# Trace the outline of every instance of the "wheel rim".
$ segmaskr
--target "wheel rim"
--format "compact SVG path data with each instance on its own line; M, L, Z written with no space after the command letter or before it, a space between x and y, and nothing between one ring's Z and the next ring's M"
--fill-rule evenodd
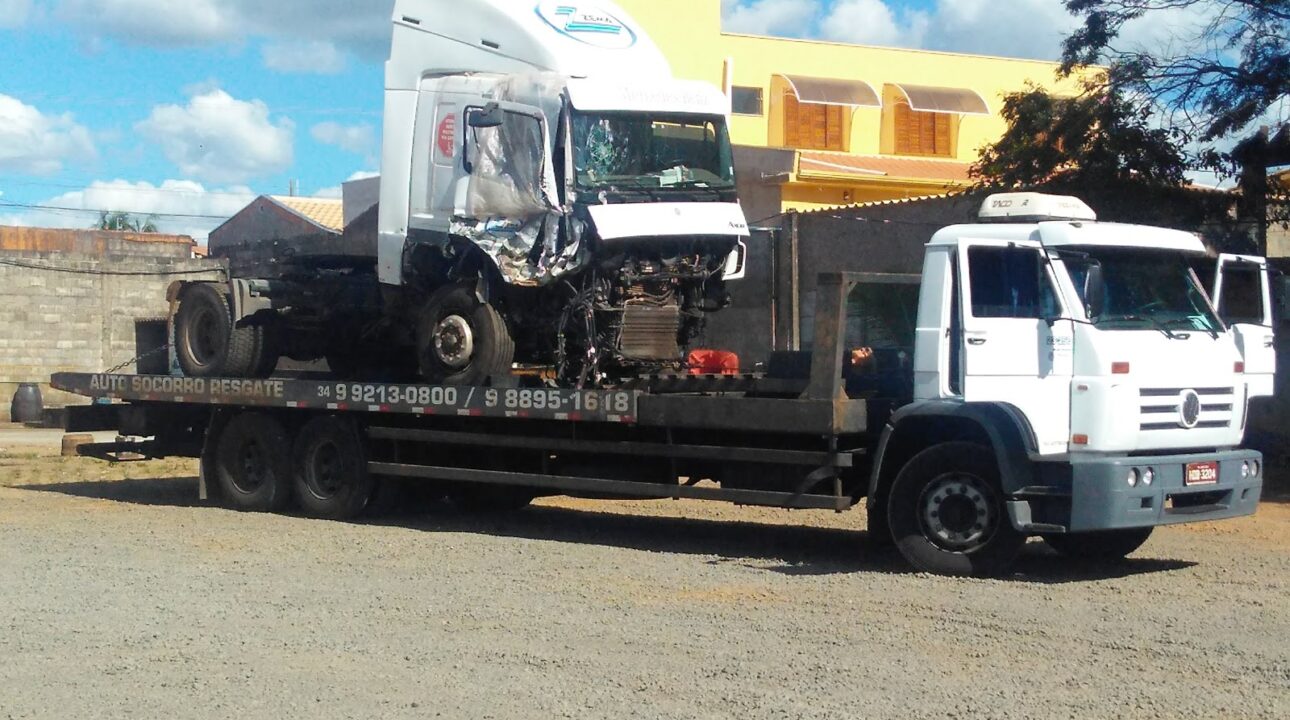
M233 484L238 491L247 494L253 494L272 480L272 471L268 463L268 454L259 442L252 440L243 445L237 459L238 471L233 479Z
M212 309L204 306L195 311L187 326L186 333L187 343L194 361L201 366L210 366L222 355L224 343L223 334L220 330L220 326Z
M470 324L463 316L453 314L443 319L436 327L433 334L433 346L436 357L445 366L455 369L461 369L469 365L473 356L475 346L473 334Z
M998 516L993 492L981 478L966 474L950 474L938 478L928 485L920 500L920 518L925 536L940 548L959 553L969 552L982 546L991 537L998 522Z
M329 499L334 497L344 488L346 475L343 457L339 447L335 443L325 442L316 446L309 455L307 464L306 483L311 493L321 499Z

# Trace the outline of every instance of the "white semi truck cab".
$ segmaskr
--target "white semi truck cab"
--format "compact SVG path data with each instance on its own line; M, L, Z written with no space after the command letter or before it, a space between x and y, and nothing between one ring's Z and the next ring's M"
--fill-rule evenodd
M1012 526L1001 535L1042 534L1056 544L1101 544L1122 557L1125 545L1138 546L1157 524L1249 514L1259 501L1262 467L1260 454L1241 449L1251 399L1272 394L1274 363L1267 267L1261 258L1221 256L1212 296L1192 268L1197 263L1214 263L1196 235L1161 228L1098 222L1092 210L1075 198L1022 193L992 196L981 210L982 223L947 227L936 234L927 247L915 333L913 401L891 415L875 464L869 503L880 511L888 503L895 538L928 555L928 567L939 567L934 558L988 559L997 528ZM919 453L929 454L923 463L910 462ZM1002 506L990 499L1002 492Z
M737 198L728 120L730 100L711 84L672 78L668 62L646 33L612 2L574 3L539 0L396 0L386 77L381 176L367 183L345 185L345 203L352 216L342 236L283 236L271 213L241 213L212 240L212 256L229 261L230 276L224 283L180 282L171 287L178 362L189 377L253 377L271 374L281 355L305 363L325 358L333 373L347 379L422 380L457 385L506 385L531 376L565 387L600 386L686 366L688 348L711 314L730 304L725 282L741 278L749 229Z
M427 376L474 381L509 368L508 352L488 352L493 345L514 342L521 363L556 365L564 381L581 386L611 375L678 365L686 345L701 326L704 314L728 304L723 282L741 277L747 225L735 193L733 158L727 127L730 100L711 84L672 78L669 64L645 32L614 4L503 0L397 0L391 56L387 65L377 267L382 285L412 297L464 282L487 308L482 312L460 298L425 306L416 339ZM495 310L512 337L494 338L497 325L471 316Z

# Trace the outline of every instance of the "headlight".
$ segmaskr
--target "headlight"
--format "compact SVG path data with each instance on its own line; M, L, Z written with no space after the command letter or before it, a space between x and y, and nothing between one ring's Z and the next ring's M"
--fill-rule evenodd
M1134 468L1129 471L1126 479L1129 487L1137 487L1141 479L1141 475L1139 469Z
M1242 468L1241 470L1243 479L1247 479L1251 477L1252 468L1250 461L1246 461L1242 463Z
M1260 476L1262 469L1260 461L1251 461L1251 477L1256 478Z
M1153 468L1147 468L1142 476L1142 484L1145 486L1151 486L1155 479L1155 472Z

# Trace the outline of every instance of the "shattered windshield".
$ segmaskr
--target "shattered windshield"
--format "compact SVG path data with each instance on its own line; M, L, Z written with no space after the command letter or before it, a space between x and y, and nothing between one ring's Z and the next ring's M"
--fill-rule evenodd
M1094 264L1101 264L1104 289L1104 309L1100 315L1090 319L1101 328L1111 330L1161 329L1167 332L1193 330L1211 333L1223 331L1223 327L1210 308L1207 297L1182 254L1163 250L1081 247L1063 251L1064 261L1076 289L1087 307L1090 294L1088 269Z
M619 191L685 189L732 189L734 185L733 157L724 119L682 115L644 115L637 113L574 113L572 120L572 136L577 189Z

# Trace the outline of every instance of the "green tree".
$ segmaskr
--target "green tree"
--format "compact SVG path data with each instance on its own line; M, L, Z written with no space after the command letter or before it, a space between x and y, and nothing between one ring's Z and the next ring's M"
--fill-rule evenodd
M149 215L141 219L136 217L130 213L117 211L102 211L98 221L92 228L99 230L144 233L159 233L156 223L156 216Z
M1268 223L1290 224L1290 189L1267 180L1270 169L1290 162L1290 0L1063 0L1067 9L1083 23L1064 43L1062 71L1068 74L1083 66L1101 62L1110 65L1110 82L1159 109L1166 123L1181 130L1192 143L1196 164L1240 180L1240 212L1259 221L1257 247L1265 251ZM1128 22L1154 22L1173 29L1172 35L1145 47L1126 44L1122 36Z
M1171 112L1171 120L1204 142L1248 134L1251 127L1268 121L1268 116L1290 92L1290 0L1065 0L1065 7L1084 23L1064 41L1063 72L1069 73L1078 67L1098 63L1110 64L1115 82L1121 87L1144 95ZM1145 47L1123 45L1122 33L1127 23L1138 20L1168 23L1175 29L1172 37ZM1286 117L1274 119L1274 124L1285 124Z
M987 189L1058 185L1074 187L1096 187L1100 185L1139 184L1145 186L1178 187L1184 185L1187 165L1179 131L1155 126L1150 111L1126 99L1123 93L1089 82L1083 94L1075 97L1058 97L1032 85L1024 91L1005 96L1002 114L1009 128L998 142L983 149L971 173Z
M1191 166L1184 145L1186 134L1180 129L1160 126L1151 107L1108 85L1104 76L1087 80L1083 93L1073 97L1054 96L1034 86L1005 97L1002 112L1009 127L997 142L984 148L971 171L977 192L1031 189L1078 196L1092 206L1103 220L1142 223L1201 232L1218 247L1245 252L1254 251L1249 230L1231 217L1233 200L1230 194L1191 189L1185 175Z

